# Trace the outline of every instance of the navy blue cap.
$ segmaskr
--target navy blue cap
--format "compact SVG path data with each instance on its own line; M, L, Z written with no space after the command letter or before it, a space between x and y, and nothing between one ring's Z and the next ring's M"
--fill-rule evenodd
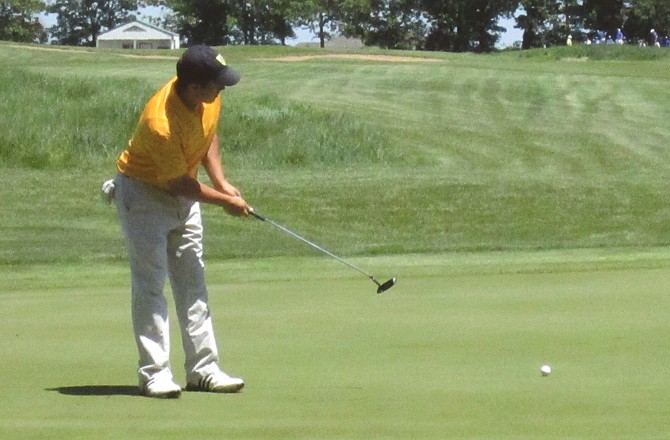
M240 73L228 66L223 56L211 47L204 45L195 45L188 48L182 55L177 64L177 75L179 78L189 82L204 83L212 81L222 88L232 86L236 84L240 81L241 77Z

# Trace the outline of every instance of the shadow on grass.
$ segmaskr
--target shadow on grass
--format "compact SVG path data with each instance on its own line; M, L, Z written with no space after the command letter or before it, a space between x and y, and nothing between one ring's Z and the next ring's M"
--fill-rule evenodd
M71 386L52 388L47 389L47 391L55 391L63 395L80 396L140 396L139 391L137 386L115 385L85 385L81 386Z

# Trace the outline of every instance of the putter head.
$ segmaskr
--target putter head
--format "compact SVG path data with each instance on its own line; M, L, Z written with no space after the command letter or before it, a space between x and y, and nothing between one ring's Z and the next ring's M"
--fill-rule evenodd
M395 277L378 286L377 293L377 294L381 294L395 285L397 280Z

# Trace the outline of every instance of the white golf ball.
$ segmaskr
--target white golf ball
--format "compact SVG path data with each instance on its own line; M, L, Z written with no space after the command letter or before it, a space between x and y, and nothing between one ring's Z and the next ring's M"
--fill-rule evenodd
M549 375L550 374L552 370L550 366L548 365L542 365L540 369L542 375L545 376Z

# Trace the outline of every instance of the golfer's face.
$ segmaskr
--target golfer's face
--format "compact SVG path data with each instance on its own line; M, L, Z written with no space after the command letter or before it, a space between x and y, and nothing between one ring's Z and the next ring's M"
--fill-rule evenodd
M211 81L206 84L202 86L198 85L198 101L208 104L213 102L224 88L219 86Z

